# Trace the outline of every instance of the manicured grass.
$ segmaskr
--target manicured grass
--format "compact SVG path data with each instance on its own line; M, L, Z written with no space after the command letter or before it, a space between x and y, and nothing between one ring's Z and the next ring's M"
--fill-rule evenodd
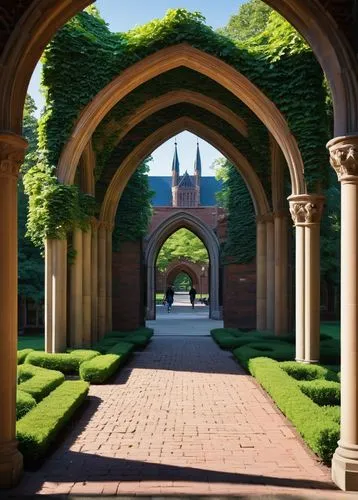
M30 364L52 370L58 370L66 374L77 374L81 363L99 355L99 351L80 349L74 350L70 353L50 353L35 351L31 352L26 358L25 364Z
M300 385L304 382L299 382L290 376L287 372L282 369L277 361L267 358L254 358L249 360L247 364L249 372L253 375L270 395L280 409L295 426L306 442L315 453L325 462L329 462L337 446L340 430L337 418L339 411L336 407L321 407L315 403L312 399L302 392ZM306 384L312 384L323 381L306 382Z
M19 448L25 459L28 461L37 459L44 455L55 439L61 429L70 419L76 410L82 404L86 397L88 392L89 384L83 381L65 381L47 397L17 422L17 438L19 442Z
M17 391L16 404L16 419L18 420L21 418L33 408L36 406L36 402L34 398L29 394L25 392L18 389Z
M80 375L81 379L91 383L92 384L101 384L104 382L116 372L120 365L124 360L122 356L117 354L104 354L85 362L80 365Z
M53 390L64 382L64 375L60 371L50 370L27 364L24 364L18 367L18 389L29 394L38 402L40 401L50 394Z
M42 334L24 334L26 335L18 336L18 350L28 349L28 348L36 350L44 350L44 335Z

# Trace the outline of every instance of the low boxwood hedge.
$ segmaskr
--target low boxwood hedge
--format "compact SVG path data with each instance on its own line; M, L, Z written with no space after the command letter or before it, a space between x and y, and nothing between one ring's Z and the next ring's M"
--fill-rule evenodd
M289 361L280 363L280 367L289 374L289 375L297 380L307 381L319 379L338 381L337 374L333 371L326 367L314 364L304 364L293 361Z
M340 432L339 424L334 418L334 410L327 410L323 407L320 407L302 392L297 381L291 377L281 368L279 363L273 359L256 357L248 360L248 370L260 383L263 387L270 395L280 409L295 426L304 439L310 447L323 461L328 462L331 458L337 445Z
M116 372L125 357L117 354L105 354L96 357L92 359L81 364L79 371L81 379L82 379L93 384L101 384Z
M24 363L26 358L29 353L34 351L33 349L27 348L26 349L18 350L17 353L17 364L20 365Z
M104 338L109 338L113 337L122 338L137 334L145 336L149 339L153 336L154 330L151 328L143 327L141 327L137 329L132 331L112 331L106 332Z
M67 353L48 353L40 351L35 351L31 353L26 357L25 364L29 364L52 370L57 370L67 374L77 374L80 364L99 355L99 351L80 349Z
M35 460L43 456L55 439L59 431L69 420L77 409L84 401L88 392L89 384L83 381L65 381L62 385L57 388L47 397L17 422L16 430L20 450L26 460Z
M303 381L299 381L298 384L302 392L308 396L313 401L320 406L329 406L340 405L340 384L337 382L319 379L320 380Z
M248 368L248 363L250 359L258 357L266 356L278 361L294 360L295 352L295 348L293 344L286 342L275 340L264 342L254 342L235 349L233 353L235 357L244 368Z
M132 343L127 342L123 341L120 341L113 345L107 352L109 354L114 354L121 355L123 359L121 360L123 361L128 358L129 355L133 352L134 348L134 344Z
M18 420L24 416L27 413L34 407L36 406L36 402L34 398L29 394L23 391L19 390L17 390L16 407L16 419Z
M63 373L58 371L45 369L40 367L30 365L25 363L25 364L19 366L18 371L18 389L29 394L38 402L45 398L47 396L56 388L64 382L64 377Z

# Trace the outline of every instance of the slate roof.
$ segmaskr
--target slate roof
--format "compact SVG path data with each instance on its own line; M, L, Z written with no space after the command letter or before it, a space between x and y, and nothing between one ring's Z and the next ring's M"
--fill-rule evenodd
M172 206L172 194L171 190L172 184L172 176L148 176L150 188L155 194L152 199L153 206ZM222 190L222 182L215 179L215 177L208 177L202 176L200 182L200 206L216 206L217 204L215 194L216 193Z
M195 181L194 183L186 170L184 174L181 178L179 182L178 187L187 188L195 188Z

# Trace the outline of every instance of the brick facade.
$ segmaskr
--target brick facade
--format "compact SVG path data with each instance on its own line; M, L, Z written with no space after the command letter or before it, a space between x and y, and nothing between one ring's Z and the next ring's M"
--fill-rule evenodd
M144 325L144 304L145 276L143 262L143 254L141 242L133 242L130 241L121 243L120 252L113 252L112 268L113 284L113 297L112 301L113 305L113 330L119 330L130 331Z

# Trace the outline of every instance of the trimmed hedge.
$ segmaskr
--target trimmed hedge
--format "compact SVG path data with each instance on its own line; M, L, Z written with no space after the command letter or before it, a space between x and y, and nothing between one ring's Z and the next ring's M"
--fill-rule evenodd
M310 399L320 406L329 406L340 405L340 384L337 382L325 380L320 379L320 380L303 381L297 382L302 392L307 395Z
M339 423L333 418L335 410L326 410L315 403L307 396L302 392L297 381L288 375L280 366L278 362L268 358L261 358L257 357L249 360L248 365L249 372L256 378L273 399L280 409L295 426L301 435L310 447L323 461L328 462L331 458L337 445L340 432Z
M56 388L64 382L64 377L63 373L54 370L50 370L26 364L22 364L18 369L18 389L29 394L38 402L45 398L47 396Z
M52 370L57 370L67 374L77 374L80 364L99 355L99 351L90 350L86 350L78 349L80 350L75 350L70 353L50 353L35 351L29 354L26 359L25 364L29 364Z
M248 364L251 359L254 358L266 356L277 361L285 361L294 359L295 353L295 347L291 343L275 340L265 342L254 342L235 349L233 353L236 358L243 367L248 368Z
M81 379L91 383L92 384L101 384L116 372L120 365L123 360L123 356L116 354L105 354L96 357L92 359L81 364L79 371Z
M20 365L24 363L26 358L29 353L34 351L34 349L28 348L20 350L17 351L17 364Z
M309 364L304 364L293 361L288 361L280 363L280 367L287 373L292 377L297 380L309 381L319 379L329 380L336 381L338 380L337 374L333 371L325 367L319 365Z
M24 416L27 413L34 407L36 406L36 402L34 398L29 394L21 390L17 390L16 405L16 419L18 420Z
M118 342L108 350L107 354L116 354L122 356L123 360L128 358L130 354L134 351L134 344L128 342L120 341L122 342Z
M154 332L153 328L142 327L132 331L110 331L106 333L104 338L116 337L120 337L122 338L131 336L135 334L138 334L146 336L149 339L153 336Z
M55 439L58 433L61 429L69 420L77 409L84 401L88 392L89 384L83 381L65 381L61 386L56 389L45 399L18 421L17 426L17 438L19 442L19 448L25 459L26 460L35 460L43 456Z

